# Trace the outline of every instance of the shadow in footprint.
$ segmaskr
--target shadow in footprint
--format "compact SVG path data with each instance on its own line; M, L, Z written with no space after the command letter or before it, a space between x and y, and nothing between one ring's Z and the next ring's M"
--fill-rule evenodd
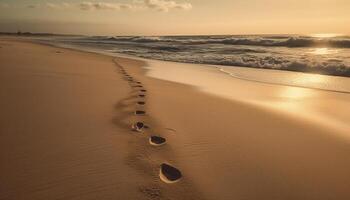
M145 102L143 101L138 101L137 104L140 105L145 105Z
M137 122L132 125L132 130L139 132L143 132L142 131L145 126L146 125L142 122Z
M164 163L160 165L160 173L159 175L161 180L165 182L166 183L174 183L179 181L182 177L182 173L176 168L168 164Z
M145 115L146 112L145 111L137 110L136 112L135 110L135 115Z
M151 136L149 139L150 144L154 146L160 146L165 144L166 143L166 139L162 137L158 136Z

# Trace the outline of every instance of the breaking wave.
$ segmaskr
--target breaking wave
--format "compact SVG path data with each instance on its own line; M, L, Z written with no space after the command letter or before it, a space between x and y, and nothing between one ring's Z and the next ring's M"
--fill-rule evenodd
M146 58L178 62L235 66L294 71L332 75L350 77L350 37L345 36L328 38L319 38L307 36L285 35L267 35L247 36L243 35L241 36L145 36L89 37L75 38L65 42L83 45L89 45L95 48L101 48L110 52L126 54Z
M263 56L236 56L232 57L212 56L207 55L202 57L190 57L178 55L167 56L163 54L157 54L156 52L152 52L152 54L143 54L131 53L133 55L145 58L170 61L176 62L180 62L200 64L209 64L216 65L235 66L257 68L268 69L272 69L292 71L312 73L332 75L339 76L343 76L350 77L350 65L344 64L342 60L332 59L325 61L315 59L305 58L300 58L290 59L281 57Z
M281 36L269 37L229 37L221 38L223 37L196 36L198 37L191 36L187 36L177 37L171 38L170 36L162 37L113 37L105 38L102 40L131 42L146 43L172 43L193 45L208 44L242 45L255 46L280 47L329 47L346 48L350 48L350 39L342 37L343 38L320 38L296 36L292 37Z

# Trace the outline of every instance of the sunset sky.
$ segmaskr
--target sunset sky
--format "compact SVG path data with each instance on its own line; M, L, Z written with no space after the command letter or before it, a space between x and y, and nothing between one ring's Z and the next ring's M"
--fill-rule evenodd
M23 31L64 33L98 35L167 35L200 34L304 34L329 33L350 34L350 0L344 0L88 0L84 1L80 0L65 1L57 0L0 0L0 31L15 31L19 29Z

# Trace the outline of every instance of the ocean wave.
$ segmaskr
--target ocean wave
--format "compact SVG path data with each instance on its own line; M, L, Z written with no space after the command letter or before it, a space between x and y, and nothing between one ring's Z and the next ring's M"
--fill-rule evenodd
M187 63L206 64L216 65L235 66L257 68L268 69L272 69L303 72L322 74L339 76L343 76L350 77L350 64L347 64L342 61L338 59L319 60L316 58L291 58L280 56L266 56L248 55L244 55L238 54L233 56L231 55L219 55L221 56L207 54L199 55L178 54L174 53L170 54L162 53L155 51L151 51L147 53L141 52L136 52L132 53L132 55L140 57L153 59ZM118 51L118 53L126 53L128 52Z
M104 38L104 40L125 42L144 43L169 43L189 45L213 44L236 45L256 46L279 47L329 47L346 48L350 48L350 39L345 37L343 38L318 38L299 36L292 37L282 36L251 37L211 37L207 36L185 37L171 37L167 36L163 37L156 37L137 36L133 37L114 37Z
M242 57L234 59L222 60L216 60L208 61L212 64L220 65L237 66L258 68L269 69L274 69L292 71L304 72L322 74L332 75L339 76L345 76L350 77L350 66L340 62L337 60L320 61L314 60L291 59L287 59L279 57L272 57L263 57L259 58L255 57Z
M333 75L350 77L350 37L318 38L302 36L287 36L283 35L281 36L163 36L159 37L135 36L82 38L80 41L72 40L71 43L78 43L104 49L112 50L118 53L122 53L146 58L178 62L221 65L285 70ZM333 47L330 49L325 49L328 47Z
M239 38L235 38L225 39L221 41L223 44L238 45L262 46L275 47L331 47L346 48L350 48L350 40L348 39L321 39L309 38L305 38L291 37L293 38L283 39L285 40L277 39L252 38L254 39L246 38L241 39Z
M161 37L156 37L138 36L129 36L131 37L125 36L117 36L119 37L114 37L104 38L104 40L115 41L124 41L140 43L144 43L161 42L176 42L176 40L170 39L165 39Z

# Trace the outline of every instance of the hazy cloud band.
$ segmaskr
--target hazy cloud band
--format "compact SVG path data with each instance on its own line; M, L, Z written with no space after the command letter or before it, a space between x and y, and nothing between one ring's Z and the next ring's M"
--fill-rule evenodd
M31 9L40 8L60 9L71 8L78 8L85 11L104 10L153 10L167 12L173 9L184 10L188 10L192 9L192 4L185 2L180 3L176 1L170 0L135 0L131 3L116 3L98 2L86 1L78 3L55 3L33 4L27 5L26 7Z

